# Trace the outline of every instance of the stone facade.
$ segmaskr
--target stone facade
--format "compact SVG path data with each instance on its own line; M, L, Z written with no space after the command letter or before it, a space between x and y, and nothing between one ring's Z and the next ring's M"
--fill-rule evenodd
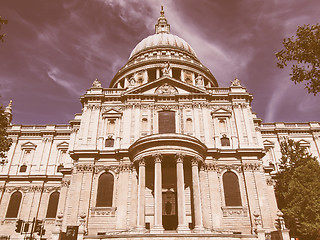
M238 79L234 80L229 88L221 88L209 70L200 63L191 47L183 39L169 33L170 28L162 10L156 28L156 33L140 42L131 54L130 59L112 80L109 88L103 88L97 79L81 98L83 109L68 125L38 125L34 126L12 125L8 130L13 142L6 161L0 166L0 234L23 239L23 235L14 232L17 218L30 223L33 218L42 219L46 231L44 238L58 239L59 232L66 232L69 226L78 226L78 239L116 238L123 239L266 239L276 230L274 224L279 215L275 198L271 174L278 170L277 161L280 157L279 141L288 137L302 142L314 156L320 156L320 123L263 123L251 110L252 95L247 92ZM22 196L15 217L8 217L9 201L16 192ZM52 195L57 191L59 197L53 218L49 213ZM281 232L283 239L288 239L287 230Z

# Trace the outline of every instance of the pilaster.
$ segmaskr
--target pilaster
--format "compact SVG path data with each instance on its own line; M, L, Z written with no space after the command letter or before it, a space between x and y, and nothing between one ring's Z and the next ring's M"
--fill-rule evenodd
M262 223L264 228L273 228L274 226L274 220L272 216L272 212L270 206L270 199L268 198L266 181L264 177L264 173L262 172L261 165L260 168L256 168L253 173L255 178L256 184L257 192L259 199L259 206L261 211L261 215Z
M138 189L137 174L135 169L133 167L131 174L131 195L130 214L130 228L136 228L137 224L137 220L138 196Z
M221 206L222 208L221 201L220 183L218 175L218 170L214 164L211 163L205 166L208 172L208 182L209 186L208 190L209 190L211 209L212 223L212 228L215 229L220 229L221 227L222 215Z
M116 224L116 229L120 230L124 230L127 229L127 211L128 201L127 203L128 198L129 178L129 174L131 169L130 160L128 159L123 159L121 163L120 164L120 171L118 181L118 195L117 202L116 207L117 205L117 210L116 215L117 213Z
M212 222L211 213L212 209L211 208L209 200L209 195L210 193L208 183L208 174L203 165L202 167L201 165L199 174L200 180L200 191L201 195L202 211L203 221L203 225L205 229L210 229L211 227L211 220Z
M137 227L137 231L142 231L142 233L145 229L145 183L145 177L146 173L145 168L145 161L144 159L140 159L138 162L139 166L139 176L138 195L138 208Z
M261 211L259 203L259 198L257 190L257 185L255 177L254 171L260 168L260 164L250 163L243 163L243 174L245 182L247 192L247 196L248 206L250 210L251 218L251 225L253 230L254 222L254 217L253 212L258 212L260 216Z
M70 182L70 180L68 179L63 179L61 183L61 187L59 199L58 205L57 214L59 213L63 213L65 212L67 196L69 192Z

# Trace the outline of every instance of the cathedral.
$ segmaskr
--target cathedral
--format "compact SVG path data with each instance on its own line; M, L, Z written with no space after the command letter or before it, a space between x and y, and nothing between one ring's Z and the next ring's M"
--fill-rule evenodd
M219 87L214 75L200 62L191 46L183 39L170 33L170 26L162 8L155 26L155 34L148 36L135 46L127 62L114 76L108 88L102 87L100 80L95 80L81 98L82 111L66 125L9 125L8 134L14 143L0 166L0 239L71 239L119 239L158 239L253 240L278 239L289 240L289 234L284 225L283 214L278 210L274 192L274 181L271 176L278 170L277 160L281 157L280 142L287 138L296 140L315 156L320 156L320 122L296 123L263 123L251 109L252 96L237 78L227 87ZM11 119L11 103L5 111Z

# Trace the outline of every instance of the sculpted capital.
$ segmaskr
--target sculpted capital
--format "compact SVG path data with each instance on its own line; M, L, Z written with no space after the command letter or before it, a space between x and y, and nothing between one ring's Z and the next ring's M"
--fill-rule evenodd
M175 156L176 160L177 163L181 163L182 162L183 163L185 155L183 153L179 152L177 152Z
M155 163L159 163L160 162L161 164L163 157L161 153L155 153L153 156L153 158L155 162Z
M138 162L139 166L145 166L145 159L142 157L138 158L136 161Z
M201 162L202 159L200 157L196 156L194 156L191 161L193 167L194 166L198 166L199 162Z

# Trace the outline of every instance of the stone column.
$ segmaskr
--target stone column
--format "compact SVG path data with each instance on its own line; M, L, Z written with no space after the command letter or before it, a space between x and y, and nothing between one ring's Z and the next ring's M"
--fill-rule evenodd
M179 233L184 232L189 232L190 229L187 227L186 216L185 200L184 181L184 177L183 160L184 156L180 153L176 154L176 161L177 181L177 188L178 216L178 225L177 230Z
M163 230L162 219L162 172L161 167L162 155L157 153L154 157L155 166L154 169L154 226L151 232L156 233L162 233L164 229Z
M160 69L158 69L160 68L156 69L156 79L160 78Z
M202 231L204 230L203 226L202 217L202 211L200 193L200 185L199 181L198 164L199 159L195 158L193 158L192 161L192 180L193 192L194 210L194 214L195 224L194 231L197 232Z
M143 159L141 159L138 161L139 165L139 176L138 195L138 209L137 226L137 230L140 231L144 231L145 229L145 160Z

